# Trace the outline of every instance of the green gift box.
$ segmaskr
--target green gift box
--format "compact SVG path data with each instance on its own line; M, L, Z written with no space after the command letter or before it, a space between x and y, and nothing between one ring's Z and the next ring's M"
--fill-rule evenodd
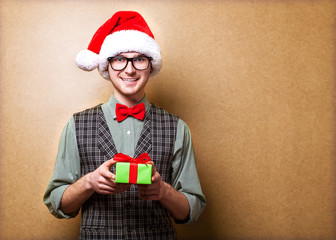
M135 159L129 156L122 153L119 153L114 156L113 160L117 162L116 165L115 176L116 174L115 182L118 183L144 184L151 184L152 170L152 165L147 162L151 161L150 157L147 153L143 153Z
M115 182L118 183L122 183L141 184L151 184L152 170L152 165L150 164L145 164L130 162L117 162L116 165L116 170L115 174L116 174Z

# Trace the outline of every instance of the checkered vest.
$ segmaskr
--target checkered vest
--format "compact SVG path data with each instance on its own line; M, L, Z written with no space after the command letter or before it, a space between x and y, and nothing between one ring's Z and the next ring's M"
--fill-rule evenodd
M80 234L79 239L176 239L176 232L173 226L167 211L158 201L147 201L140 199L137 195L137 185L133 185L130 189L121 194L111 195L101 195L96 193L83 204L82 209L82 214ZM81 174L82 176L97 169L102 163L114 157L117 151L100 105L98 106L81 112L74 115L77 141L81 163ZM171 181L171 173L172 157L174 146L178 117L177 117L154 105L152 105L144 120L144 125L135 151L134 158L145 152L149 154L163 180L169 184ZM113 166L110 171L115 172L115 166Z

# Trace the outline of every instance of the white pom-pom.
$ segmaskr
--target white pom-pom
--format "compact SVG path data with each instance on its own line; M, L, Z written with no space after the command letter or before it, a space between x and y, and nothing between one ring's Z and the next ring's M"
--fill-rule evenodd
M76 63L79 68L86 71L91 71L97 68L99 63L99 55L89 50L83 50L79 52L76 57Z

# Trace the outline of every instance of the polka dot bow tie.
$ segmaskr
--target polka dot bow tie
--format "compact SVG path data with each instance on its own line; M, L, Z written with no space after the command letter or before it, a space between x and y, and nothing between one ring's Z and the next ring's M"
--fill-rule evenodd
M145 115L145 105L144 103L138 104L131 108L128 108L127 106L117 103L116 106L116 113L117 121L120 122L127 118L128 116L132 116L140 120L143 120Z

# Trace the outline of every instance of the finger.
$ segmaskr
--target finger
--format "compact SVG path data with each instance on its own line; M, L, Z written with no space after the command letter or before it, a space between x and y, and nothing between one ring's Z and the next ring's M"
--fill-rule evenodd
M146 163L152 165L152 176L156 171L156 169L153 161L149 161L151 162Z
M113 180L113 175L114 175L110 170L111 167L116 164L116 163L117 162L112 159L111 159L107 161L102 164L101 167L102 167L101 174L102 175L107 178L112 178Z
M161 176L156 170L155 172L152 176L151 181L152 179L152 184L157 182L161 181Z
M157 190L153 189L141 189L143 190L139 190L138 193L143 196L146 196L155 195L159 192Z
M115 185L114 180L113 182L112 178L107 177L102 174L97 180L97 185L98 183L99 188L102 188L106 186L110 187L114 187Z
M114 190L115 189L111 186L107 185L100 185L99 187L99 191L102 192L108 192L112 193Z
M141 194L146 195L157 194L159 193L159 189L157 184L151 184L149 185L145 185L139 186L138 184L138 192Z
M114 184L115 188L120 189L127 189L131 187L131 184L120 183L116 183Z
M102 164L103 165L108 169L110 170L111 167L116 164L116 163L117 162L112 159L111 159L107 161Z
M143 194L139 193L138 196L140 198L144 200L159 200L159 199L158 195L151 195Z
M110 171L106 169L102 169L101 171L101 175L105 178L109 180L109 181L113 180L114 174Z
M114 186L114 192L112 193L116 194L121 193L129 189L131 186L130 184L116 184L115 188Z
M98 192L102 194L116 194L121 193L125 191L130 188L131 185L129 184L114 184L116 183L111 184L105 183L107 184L99 184L99 188Z

